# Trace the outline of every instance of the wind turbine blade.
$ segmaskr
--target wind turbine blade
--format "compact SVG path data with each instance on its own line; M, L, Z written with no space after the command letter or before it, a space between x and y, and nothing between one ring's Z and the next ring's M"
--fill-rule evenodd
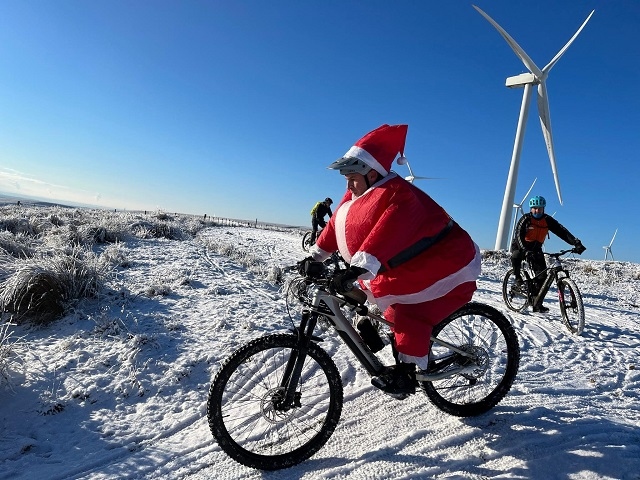
M615 237L617 233L617 228L616 231L615 230L614 235L609 245L609 249L611 247L614 241Z
M533 61L507 32L487 14L477 6L472 5L484 18L492 24L510 46L516 55L520 58L523 63L536 78L540 78L544 75L542 72Z
M557 193L560 204L563 205L563 203L558 174L554 150L551 125L549 106L546 85L544 81L538 85L538 94L537 99L539 116L542 130L549 157Z
M412 170L408 161L406 163L407 166L411 177L414 177L414 174Z
M518 205L519 208L521 208L526 199L529 195L533 188L537 180L537 177L536 177L533 182L531 186L525 195L522 200Z
M541 80L544 80L549 73L549 72L577 37L590 19L593 14L594 14L595 10L592 10L590 14L570 40L567 43L556 55L542 70L543 76L542 74Z

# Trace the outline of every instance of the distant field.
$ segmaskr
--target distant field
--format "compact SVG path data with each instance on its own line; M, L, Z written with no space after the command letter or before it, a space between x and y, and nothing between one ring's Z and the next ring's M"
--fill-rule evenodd
M74 205L70 203L61 203L7 194L0 192L0 206L11 205L15 205L19 201L22 206L29 207L52 207L77 208L85 208L109 211L111 210L104 207L91 206L85 205ZM227 224L236 224L252 226L263 228L288 229L295 229L306 230L310 227L274 223L248 219L235 219L223 217L206 217L212 221L230 222ZM182 215L188 215L196 217L200 217L200 215L190 214L179 214ZM142 214L142 211L129 210L128 212L133 213L137 212ZM143 212L148 214L155 213L151 211L152 210ZM177 211L175 214L178 215Z
M68 205L61 203L51 202L30 198L26 197L22 197L0 193L0 206L10 204L17 204L19 200L21 205L30 206L56 206L67 207L74 208L70 205Z

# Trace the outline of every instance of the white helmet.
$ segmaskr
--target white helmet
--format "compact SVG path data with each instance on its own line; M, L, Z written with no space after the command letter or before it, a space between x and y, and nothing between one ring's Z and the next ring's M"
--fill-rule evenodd
M339 169L341 175L348 175L354 173L365 175L369 172L372 168L360 159L352 157L344 157L337 160L331 164L326 168L331 169Z

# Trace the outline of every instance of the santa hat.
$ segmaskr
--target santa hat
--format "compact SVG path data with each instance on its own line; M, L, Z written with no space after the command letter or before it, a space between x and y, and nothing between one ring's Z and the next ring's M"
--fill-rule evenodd
M399 152L401 156L398 159L398 164L403 164L407 162L404 156L404 150L408 125L389 125L385 124L368 133L355 143L342 158L357 158L385 177L391 169L391 165Z

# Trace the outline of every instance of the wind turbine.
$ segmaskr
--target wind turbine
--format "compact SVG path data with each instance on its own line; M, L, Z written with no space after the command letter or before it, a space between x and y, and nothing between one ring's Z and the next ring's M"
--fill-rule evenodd
M535 184L537 180L537 176L533 182L531 186L519 204L513 204L514 211L510 238L513 240L513 237L516 223L518 216L518 212L520 215L524 215L524 210L523 212L522 206L526 199L529 195Z
M474 4L473 6L480 14L495 27L530 72L506 78L506 86L511 88L524 87L523 95L509 173L506 186L498 228L495 247L496 250L505 249L508 236L509 224L509 211L514 201L520 158L533 84L538 86L537 100L539 117L550 161L556 189L559 201L563 204L556 164L552 135L547 91L545 81L550 71L583 29L595 11L593 9L589 15L574 35L547 65L541 71L524 51L508 33L487 14Z
M415 176L412 169L411 168L409 162L405 160L404 164L405 163L409 170L410 175L405 177L405 180L413 184L415 180L424 179L435 179L435 177L429 177Z
M616 229L609 245L607 246L603 246L603 247L605 250L605 256L604 260L606 261L609 254L611 256L611 260L615 261L613 256L611 247L614 241L615 237L617 233L617 229Z

